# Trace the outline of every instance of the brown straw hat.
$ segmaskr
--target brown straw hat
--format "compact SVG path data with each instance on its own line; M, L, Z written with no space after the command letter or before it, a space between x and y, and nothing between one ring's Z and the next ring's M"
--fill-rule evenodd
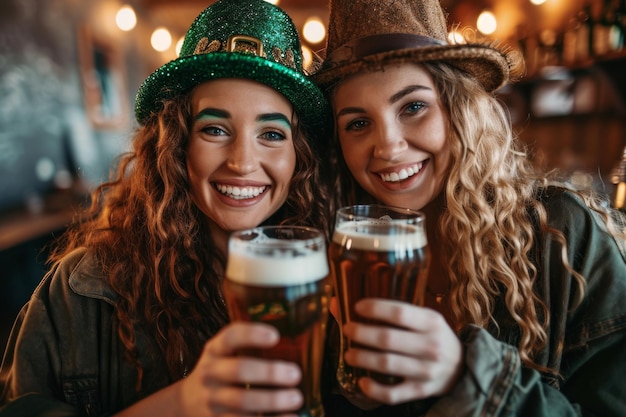
M326 87L348 76L366 69L379 68L384 64L402 62L413 62L444 61L470 74L482 84L487 91L494 91L507 82L509 78L511 65L503 51L485 44L450 44L447 40L447 30L446 17L438 0L331 0L330 13L329 33L325 59L319 71L314 75L314 79L319 85Z

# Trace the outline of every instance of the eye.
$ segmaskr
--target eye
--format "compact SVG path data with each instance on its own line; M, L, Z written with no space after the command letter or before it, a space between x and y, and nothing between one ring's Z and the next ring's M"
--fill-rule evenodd
M418 113L428 106L423 102L412 102L405 106L404 111L405 113L412 114Z
M262 138L266 140L274 142L275 141L282 141L287 139L287 137L283 132L274 130L269 130L264 132L259 136Z
M368 126L370 124L364 119L354 119L356 120L349 121L346 125L344 129L347 131L357 131L362 130Z
M201 127L199 130L204 133L211 136L222 136L227 135L227 132L221 128L217 126L207 125L208 126Z

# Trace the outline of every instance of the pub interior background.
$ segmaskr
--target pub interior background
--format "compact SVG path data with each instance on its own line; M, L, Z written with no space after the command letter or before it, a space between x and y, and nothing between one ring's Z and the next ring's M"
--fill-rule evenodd
M135 93L143 79L159 66L176 57L176 45L193 18L212 1L188 0L63 0L1 0L0 5L0 356L14 318L46 271L46 245L69 223L75 210L87 201L88 192L107 176L118 155L127 149L129 137L136 126L132 112ZM527 67L517 83L502 88L498 93L509 108L517 132L530 149L536 163L544 167L561 169L576 184L590 184L614 198L617 183L624 180L626 162L618 169L626 142L626 50L623 43L626 30L626 0L441 0L451 23L463 28L476 28L480 13L490 11L498 24L491 37L524 55ZM312 17L324 26L328 19L327 0L283 0L278 4L287 9L301 32ZM129 30L122 30L115 21L122 7L131 6L137 23ZM151 44L156 29L167 29L172 40L158 50ZM324 37L303 42L305 49L323 55ZM478 36L476 30L459 30L462 36Z

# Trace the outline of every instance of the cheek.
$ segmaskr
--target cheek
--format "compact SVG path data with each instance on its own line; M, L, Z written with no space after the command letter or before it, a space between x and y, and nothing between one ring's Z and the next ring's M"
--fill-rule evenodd
M434 163L434 177L436 185L435 193L441 192L444 188L449 176L452 165L452 160L450 151L448 146L442 150L435 156Z
M446 137L442 137L438 144L438 148L434 151L435 157L436 169L438 173L446 174L450 169L451 163L451 159L450 138Z
M437 175L445 174L449 169L451 157L449 130L442 119L436 123L432 123L427 130L424 130L424 137L427 139L424 145L434 158L435 168Z
M197 153L190 153L190 155L194 155L192 158L188 157L186 161L187 171L188 176L190 181L192 185L196 182L203 176L203 164L199 163L200 159Z
M191 184L193 186L204 181L209 175L213 169L214 160L219 157L216 151L211 152L208 150L200 146L189 146L186 161L186 168L188 177Z
M367 164L368 160L367 153L364 149L364 147L351 146L342 142L341 145L341 150L343 158L346 164L349 169L354 175L358 175L358 173L366 169Z
M296 165L295 149L293 149L288 152L283 153L279 155L275 155L268 159L268 163L271 168L274 179L277 183L286 183L287 188L288 187L295 173Z

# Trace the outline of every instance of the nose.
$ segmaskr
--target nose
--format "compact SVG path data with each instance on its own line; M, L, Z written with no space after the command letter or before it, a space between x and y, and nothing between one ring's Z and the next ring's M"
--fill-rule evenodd
M380 123L375 142L374 151L374 157L389 161L393 161L408 149L408 145L403 136L403 131L394 123L390 122Z
M244 136L239 136L234 139L229 150L229 155L227 158L227 167L233 171L240 175L245 175L254 172L258 166L257 152L254 141Z

